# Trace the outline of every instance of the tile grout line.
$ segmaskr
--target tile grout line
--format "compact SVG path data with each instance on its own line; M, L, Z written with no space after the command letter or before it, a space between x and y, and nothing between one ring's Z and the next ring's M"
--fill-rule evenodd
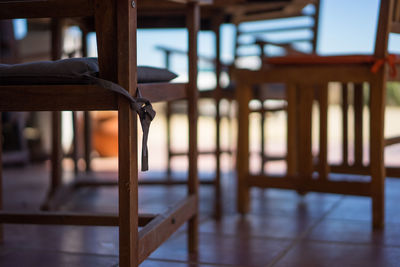
M179 263L196 264L201 264L205 265L214 266L235 267L246 267L242 265L228 264L222 264L207 262L195 261L191 261L177 260L167 259L153 258L149 257L147 260L161 262Z
M378 244L366 242L356 242L340 241L324 240L312 239L308 239L308 241L316 243L327 244L336 244L352 246L369 246L387 248L400 248L400 245L382 244Z
M313 223L302 233L297 237L293 239L293 240L289 246L285 249L277 256L272 260L273 261L266 266L271 267L272 267L276 265L284 256L286 256L289 251L296 245L306 237L317 225L321 222L336 208L337 208L344 198L344 196L342 196L337 202L333 204L331 208L324 213L320 218Z

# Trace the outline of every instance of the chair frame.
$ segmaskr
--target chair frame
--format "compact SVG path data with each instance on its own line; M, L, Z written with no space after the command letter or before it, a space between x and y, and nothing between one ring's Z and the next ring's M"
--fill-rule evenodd
M189 31L189 82L185 84L137 84L136 69L136 23L138 0L134 6L131 1L119 1L97 0L92 2L81 0L38 1L0 2L0 18L65 17L94 16L97 31L100 77L116 82L132 95L136 95L136 87L141 90L142 96L153 102L187 98L189 105L189 150L188 193L187 198L162 215L139 215L138 210L137 118L133 113L127 100L105 89L95 85L56 85L0 86L0 111L9 111L118 110L119 144L118 171L118 215L102 214L90 214L55 212L40 212L34 213L3 211L0 214L0 223L78 225L119 226L119 266L137 266L185 222L188 222L188 248L190 252L197 252L198 204L197 158L197 38L200 14L198 1L178 1L187 5L187 23ZM158 1L143 1L140 7L144 10L146 5L154 6ZM28 96L30 101L20 101ZM0 175L0 190L2 184ZM144 227L139 231L139 226Z
M249 210L250 198L249 192L251 187L293 189L303 192L309 191L366 196L372 197L372 224L375 229L384 227L384 192L385 170L383 158L384 144L384 113L386 89L385 85L388 78L388 67L385 63L375 74L370 73L371 63L354 64L331 64L281 65L267 66L260 71L236 70L234 74L238 83L237 98L239 108L238 115L239 124L237 160L238 182L238 199L237 206L240 213L245 213ZM362 83L367 81L370 85L370 122L370 151L370 163L368 173L371 177L371 182L341 181L328 181L327 145L327 85L330 81ZM279 178L263 175L252 175L249 171L248 155L249 151L248 118L249 111L248 104L252 97L250 88L254 84L264 83L267 82L284 82L287 86L288 116L288 133L287 176ZM394 4L394 0L382 0L379 15L377 39L374 56L378 59L385 59L388 55L387 48L389 32L397 29L398 24L391 21ZM314 166L311 145L311 128L312 106L314 95L314 89L317 85L320 101L320 110L323 125L320 129L321 136L326 141L320 141L318 179L313 179ZM307 82L303 78L307 76Z

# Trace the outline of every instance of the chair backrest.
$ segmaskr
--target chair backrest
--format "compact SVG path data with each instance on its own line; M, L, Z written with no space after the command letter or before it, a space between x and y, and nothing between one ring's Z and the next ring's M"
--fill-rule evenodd
M305 43L309 43L311 47L311 52L316 53L319 15L319 0L311 0L307 1L301 0L294 0L287 2L274 2L253 4L249 4L242 10L237 12L234 16L233 20L237 27L235 45L235 59L249 56L259 56L262 57L267 56L264 48L268 46L275 46L283 48L288 54L299 53L304 53L294 48L295 44ZM289 33L289 36L285 40L277 42L270 39L269 36L277 33ZM271 27L271 23L281 22L286 22L294 19L298 20L299 23L283 23L285 26L275 27ZM260 21L255 30L246 28L248 24L256 21ZM305 6L313 5L314 13L304 13ZM309 35L305 38L294 37L299 34L305 34ZM253 47L251 52L247 54L242 52L250 49ZM260 52L256 55L253 51L257 49Z
M378 58L384 58L388 56L388 51L389 33L400 33L400 0L381 0L379 12L378 25L375 44L375 50L374 55Z

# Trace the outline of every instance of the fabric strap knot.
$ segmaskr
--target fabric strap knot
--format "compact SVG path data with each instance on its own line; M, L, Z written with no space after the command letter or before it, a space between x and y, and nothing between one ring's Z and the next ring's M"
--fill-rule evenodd
M139 116L143 134L142 141L142 158L141 171L148 171L148 151L147 144L150 125L156 114L149 100L142 98L139 89L137 89L137 97L134 98L129 92L117 84L110 81L87 75L87 78L91 80L94 83L102 87L112 91L126 98L130 102L130 106L133 112L136 112Z
M390 69L389 71L389 75L392 77L396 77L397 75L397 73L396 64L400 63L400 61L398 60L396 55L392 54L391 54L386 57L381 59L377 59L371 68L371 72L373 73L377 73L380 69L386 63L388 64Z

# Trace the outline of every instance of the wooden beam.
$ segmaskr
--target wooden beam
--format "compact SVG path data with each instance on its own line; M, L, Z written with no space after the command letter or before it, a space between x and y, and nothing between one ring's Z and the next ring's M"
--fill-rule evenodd
M370 64L355 64L354 66L350 64L345 65L343 64L331 64L327 65L321 64L314 64L306 65L302 64L300 69L298 65L277 66L277 64L270 68L266 65L264 69L257 71L246 70L244 69L233 70L235 76L242 78L252 84L249 85L273 82L284 82L289 81L292 83L304 83L304 77L307 77L307 82L310 84L315 83L322 83L335 81L340 82L367 82L371 80Z
M163 179L151 179L153 178L147 179L141 179L138 181L139 185L165 185L169 186L178 185L187 185L188 182L185 180L172 180L171 181L172 177L163 177ZM109 186L117 186L119 182L111 180L89 179L83 179L85 180L80 180L75 183L75 188L84 187ZM199 184L208 185L214 185L214 181L208 180L204 180L199 182L201 183Z
M368 182L342 181L328 181L310 180L306 181L297 179L279 178L270 178L273 176L262 176L248 175L248 184L252 186L263 188L297 189L299 187L299 183L301 183L301 190L325 193L343 194L350 195L366 196L370 196L371 192L371 184Z
M92 0L71 0L67 1L61 0L44 1L32 0L27 1L22 0L20 1L4 1L0 2L0 19L30 18L38 18L61 17L83 17L92 16L94 12L93 7Z
M117 109L117 94L111 91L95 85L29 85L25 86L0 86L0 109L4 111L19 111L23 110L28 111L51 111L74 110L113 110ZM21 101L21 99L29 99L29 103L26 101Z
M118 216L114 215L106 214L100 214L96 215L75 213L57 212L43 212L29 213L25 212L21 213L15 212L8 212L4 211L0 213L0 223L17 224L23 224L58 225L79 225L84 226L84 225L107 226L118 226Z
M139 264L143 261L161 244L171 236L183 223L187 221L195 215L197 211L197 196L191 195L186 199L179 204L174 207L170 209L165 213L160 215L155 218L142 229L139 233Z
M170 101L183 99L187 97L187 84L183 83L142 83L137 85L142 96L147 99L153 103L163 101Z
M310 26L298 26L284 27L280 27L256 30L242 31L239 33L242 35L254 35L267 33L284 32L291 31L306 30L310 30L312 27L312 25L308 25Z

